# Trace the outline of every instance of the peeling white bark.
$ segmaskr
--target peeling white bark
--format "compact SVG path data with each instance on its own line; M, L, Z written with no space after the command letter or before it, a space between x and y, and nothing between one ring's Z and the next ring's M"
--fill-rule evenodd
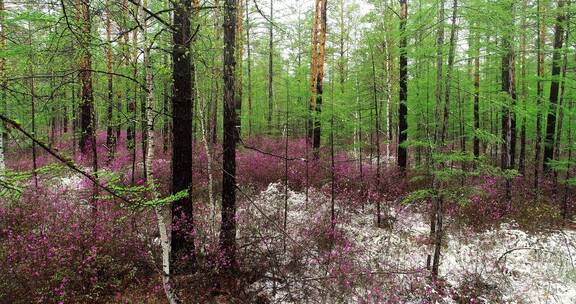
M148 169L146 173L146 179L150 188L150 191L154 199L158 199L153 173L153 164L155 144L153 128L154 124L154 86L151 62L150 57L150 47L147 43L147 29L148 25L146 20L143 16L143 7L147 6L147 0L140 0L138 13L139 17L142 20L143 34L145 76L146 90L147 88L146 105L147 135L148 139L145 163ZM170 267L171 239L169 227L171 217L169 213L169 209L165 206L156 206L155 209L160 237L161 250L162 254L162 281L164 290L167 298L170 304L174 304L181 303L171 285Z

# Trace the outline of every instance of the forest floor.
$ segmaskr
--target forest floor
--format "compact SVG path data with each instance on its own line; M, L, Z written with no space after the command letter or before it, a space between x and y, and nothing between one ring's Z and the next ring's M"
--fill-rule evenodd
M306 193L304 173L306 164L299 160L292 161L288 170L290 190L284 188L284 162L273 156L243 148L237 156L238 164L238 257L242 276L246 277L242 287L224 295L212 284L219 276L214 271L218 253L219 177L214 167L214 204L209 204L207 170L201 166L195 169L194 207L197 249L204 272L187 279L184 290L202 293L182 295L193 303L205 303L206 298L220 299L220 303L570 303L576 303L576 229L558 222L558 205L551 200L536 204L518 191L511 211L501 203L501 181L486 176L471 180L474 197L467 206L447 205L439 280L432 285L426 265L427 252L430 252L428 206L425 202L400 203L408 190L398 190L402 185L392 169L383 167L381 183L373 185L375 172L373 163L366 162L363 173L358 172L355 159L343 153L337 156L336 177L335 222L331 222L331 196L328 165L320 163L310 170L310 180L315 181ZM159 251L156 221L152 208L132 210L101 193L96 224L89 204L93 183L61 166L50 166L55 161L42 155L38 189L34 187L30 174L26 173L15 183L24 189L19 197L0 207L0 269L7 270L0 273L0 303L165 303L159 272ZM100 175L105 181L113 172L120 172L124 184L129 184L131 157L123 150L118 152L116 162L104 167ZM166 196L170 178L169 155L158 151L154 166L160 192ZM383 225L376 226L376 206L365 203L373 197L374 189L383 189L382 203ZM30 170L27 153L13 153L10 163L14 172ZM258 148L270 154L283 155L282 142L259 140ZM290 157L297 158L304 154L303 140L290 141ZM206 164L203 153L195 153L195 164ZM87 160L79 159L78 163L88 172L90 166ZM136 162L137 183L142 165ZM359 174L366 182L358 189Z
M443 249L440 271L445 284L441 288L428 286L425 269L429 226L425 217L414 206L399 206L387 211L393 223L389 229L375 227L374 207L368 206L363 210L349 210L337 208L338 217L337 228L341 245L333 253L333 258L341 269L323 269L313 262L303 267L304 271L295 280L305 280L302 286L289 292L279 286L274 287L280 292L274 292L271 285L267 293L274 295L272 303L289 303L291 298L301 298L304 303L372 303L388 302L397 303L422 303L427 297L431 302L444 303L576 303L576 230L524 231L513 223L503 223L491 229L480 231L459 227L450 219L446 219L447 240ZM321 194L313 192L311 201L306 205L304 193L289 192L288 230L292 240L303 242L298 245L289 246L293 252L298 251L298 246L305 244L306 232L328 213L330 200ZM279 210L283 210L284 196L283 184L271 184L254 203L271 218ZM339 275L341 287L331 291L321 282L311 278L324 278ZM265 225L266 219L261 215L255 225ZM311 245L307 250L316 251Z

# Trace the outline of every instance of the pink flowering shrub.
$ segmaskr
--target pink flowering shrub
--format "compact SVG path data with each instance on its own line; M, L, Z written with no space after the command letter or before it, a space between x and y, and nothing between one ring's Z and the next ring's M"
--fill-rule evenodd
M4 303L52 303L105 302L107 298L140 280L155 275L154 264L145 240L154 229L147 224L150 218L147 211L136 216L125 210L120 209L112 203L102 200L93 209L89 204L89 196L84 195L82 191L62 191L47 184L41 183L39 188L27 190L18 202L2 202L0 209L0 266L3 270L0 274L0 297Z

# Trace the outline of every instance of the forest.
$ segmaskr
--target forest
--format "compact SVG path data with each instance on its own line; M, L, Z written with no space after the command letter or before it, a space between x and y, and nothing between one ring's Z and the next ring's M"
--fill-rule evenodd
M576 303L576 38L571 36L576 5L567 0L0 0L0 303L508 303Z

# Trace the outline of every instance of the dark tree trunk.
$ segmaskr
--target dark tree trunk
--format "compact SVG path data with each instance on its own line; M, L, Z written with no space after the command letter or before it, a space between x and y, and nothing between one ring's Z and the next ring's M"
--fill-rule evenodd
M503 48L506 52L502 58L501 65L501 90L509 96L509 100L502 109L502 138L501 169L512 169L514 165L515 137L515 130L514 107L516 98L515 79L515 69L514 52L511 40L510 34L505 34L502 41ZM506 178L506 197L509 202L511 199L511 182L510 178ZM510 12L512 13L513 8L511 5Z
M172 53L173 65L173 91L172 102L173 116L172 131L173 137L172 152L172 193L175 194L187 190L190 195L173 203L172 208L173 223L172 228L172 250L171 263L174 267L175 272L187 272L195 269L195 256L194 235L193 208L191 196L192 178L192 84L192 69L190 50L191 33L190 28L190 15L192 8L190 0L174 2L173 33L173 49Z
M397 162L399 167L404 170L407 168L408 158L407 148L404 145L407 139L408 121L407 122L408 111L407 107L408 87L407 83L408 79L408 72L407 67L408 63L406 46L407 47L406 27L407 17L407 0L399 0L401 8L400 15L400 70L399 113L398 111L399 127L398 135Z
M537 99L536 134L535 154L534 187L538 193L539 185L539 180L541 160L542 132L542 112L543 88L544 66L544 44L546 28L545 27L545 23L543 17L545 10L542 3L543 0L537 0L537 22L538 28L537 51Z
M315 115L313 129L313 148L315 158L319 157L319 153L321 138L321 117L323 97L323 85L324 71L325 51L327 27L327 0L321 0L320 21L318 56L318 61L316 81L315 111Z
M268 104L267 123L268 133L271 134L272 132L273 95L273 39L274 35L273 28L273 24L269 23L269 49L268 72ZM275 0L270 0L270 19L273 20L273 1Z
M480 109L479 105L480 89L480 34L475 32L474 61L474 110L473 108L474 116L474 128L475 132L479 131L480 127ZM480 155L480 140L477 135L474 135L473 145L474 155L477 159Z
M222 266L225 269L236 269L236 220L235 216L236 212L236 144L236 132L235 125L236 121L235 100L235 64L236 16L237 18L235 0L225 0L224 5L224 21L223 25L224 33L224 69L223 73L224 85L224 113L223 120L224 124L223 151L223 173L222 196L222 221L220 235L220 247L223 255Z
M557 106L559 94L559 79L561 71L561 50L563 46L565 18L566 19L564 8L564 0L558 0L558 15L556 18L554 41L554 49L552 61L552 73L549 100L549 108L547 116L547 120L546 135L544 149L544 169L548 174L551 170L550 161L554 160L554 137L556 126L556 120Z
M245 6L246 16L246 40L247 62L247 77L248 85L247 83L248 95L248 136L252 136L252 122L253 118L252 101L252 71L250 35L250 29L251 31L250 22L249 11L248 0L246 0Z
M444 113L442 127L442 135L441 141L443 142L446 140L448 124L449 124L451 84L455 53L456 31L456 23L457 5L457 1L455 0L453 6L450 35L449 44L448 64L446 73L444 93L445 93Z
M84 154L88 153L91 145L96 144L92 142L94 128L92 119L93 105L92 76L91 67L92 63L88 40L91 34L90 4L88 0L78 0L78 11L82 26L82 41L80 41L82 52L80 63L80 78L82 87L81 92L81 100L80 109L81 115L80 120L81 126L81 131L79 144L81 153Z
M107 133L107 139L106 143L108 151L108 160L109 162L114 158L116 141L116 137L114 121L113 114L114 105L113 90L113 78L112 71L113 73L112 56L112 48L111 41L112 29L110 11L110 3L106 0L106 29L107 47L106 51L107 65Z
M375 132L376 160L377 164L376 171L376 191L380 190L379 183L380 185L380 170L381 166L380 155L381 154L380 149L380 110L378 101L376 81L376 73L374 56L372 48L370 51L372 67L372 81L373 101L374 105L373 106L376 115L375 120ZM379 196L376 202L376 212L377 226L381 227L382 222L381 215L381 202Z

